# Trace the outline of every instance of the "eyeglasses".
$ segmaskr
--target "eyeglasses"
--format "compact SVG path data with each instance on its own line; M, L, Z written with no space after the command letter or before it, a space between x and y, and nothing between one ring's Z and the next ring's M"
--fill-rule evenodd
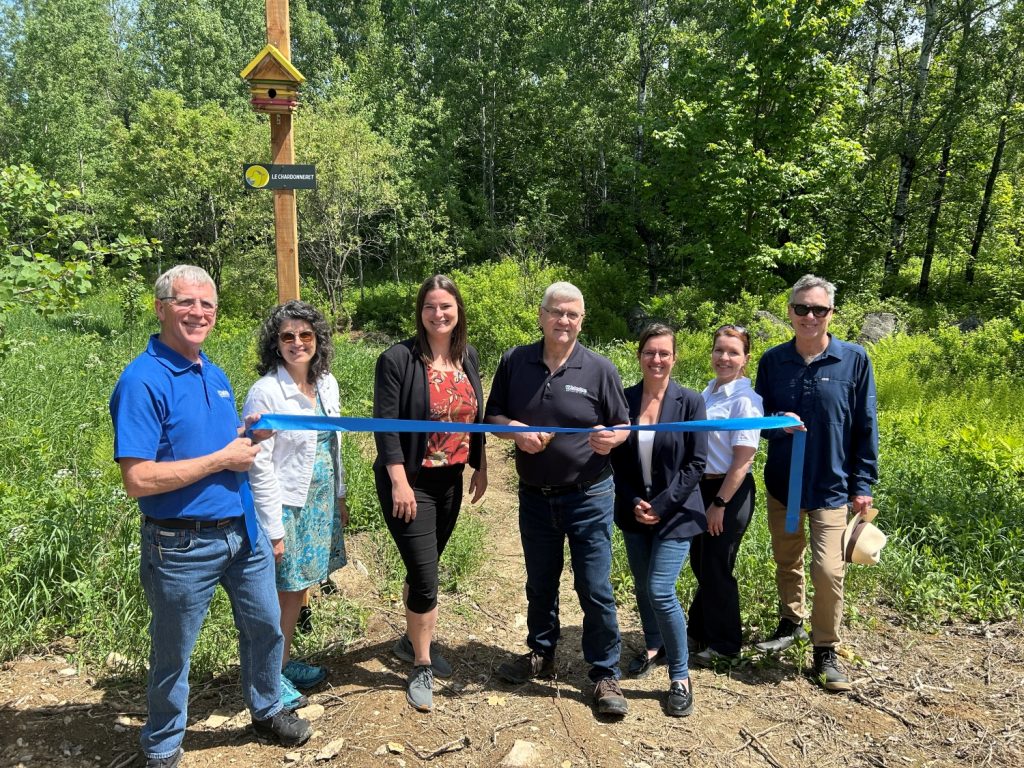
M550 315L567 320L571 323L577 323L583 316L583 314L572 310L565 310L551 309L547 307L541 306L541 309Z
M673 356L673 352L658 350L646 350L641 353L642 357L646 359L669 359Z
M815 306L803 304L789 304L795 314L801 317L807 316L811 312L815 318L825 318L835 308L823 306Z
M179 309L186 310L198 305L204 313L210 314L215 313L218 307L217 303L197 298L189 297L168 296L162 297L158 300L170 303L174 308Z
M315 338L315 333L312 331L302 331L297 334L289 331L279 334L279 341L284 344L289 344L294 343L297 339L304 344L309 344L313 342Z

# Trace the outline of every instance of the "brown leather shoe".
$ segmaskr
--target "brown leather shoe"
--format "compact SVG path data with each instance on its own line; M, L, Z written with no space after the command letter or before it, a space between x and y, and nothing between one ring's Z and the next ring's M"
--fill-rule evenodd
M593 695L599 714L618 716L625 716L628 711L628 704L618 683L614 678L604 678L597 682Z

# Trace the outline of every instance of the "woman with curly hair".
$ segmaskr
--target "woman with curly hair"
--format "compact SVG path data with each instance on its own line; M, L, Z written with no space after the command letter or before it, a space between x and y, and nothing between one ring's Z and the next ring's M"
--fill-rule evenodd
M257 514L273 545L282 628L285 642L282 676L282 700L290 710L305 705L305 698L297 689L310 689L326 678L327 669L290 659L290 647L306 591L346 563L343 529L348 519L339 432L279 431L264 441L249 474ZM262 376L247 393L244 414L262 413L340 416L339 385L330 371L333 350L330 329L322 314L309 303L293 300L275 307L260 331L258 372Z

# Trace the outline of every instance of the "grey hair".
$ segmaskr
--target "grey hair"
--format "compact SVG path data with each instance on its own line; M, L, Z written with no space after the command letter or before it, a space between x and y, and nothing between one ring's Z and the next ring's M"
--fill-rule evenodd
M821 288L828 294L829 306L834 306L835 300L835 285L823 278L818 277L812 274L804 274L793 286L790 292L789 303L793 303L796 294L810 289Z
M180 264L170 268L158 277L154 286L154 294L157 299L162 299L170 296L175 282L181 282L187 285L210 285L213 289L215 299L217 292L216 284L211 277L203 268L194 265Z
M578 301L585 310L585 304L583 296L580 290L574 285L568 282L562 281L551 283L545 291L541 304L542 307L547 307L552 300L571 301Z

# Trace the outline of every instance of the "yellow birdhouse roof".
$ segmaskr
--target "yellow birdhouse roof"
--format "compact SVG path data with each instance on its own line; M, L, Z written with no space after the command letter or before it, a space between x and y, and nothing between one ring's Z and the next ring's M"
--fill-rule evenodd
M239 74L245 80L270 80L290 82L297 84L304 82L305 78L284 56L273 44L267 44Z

